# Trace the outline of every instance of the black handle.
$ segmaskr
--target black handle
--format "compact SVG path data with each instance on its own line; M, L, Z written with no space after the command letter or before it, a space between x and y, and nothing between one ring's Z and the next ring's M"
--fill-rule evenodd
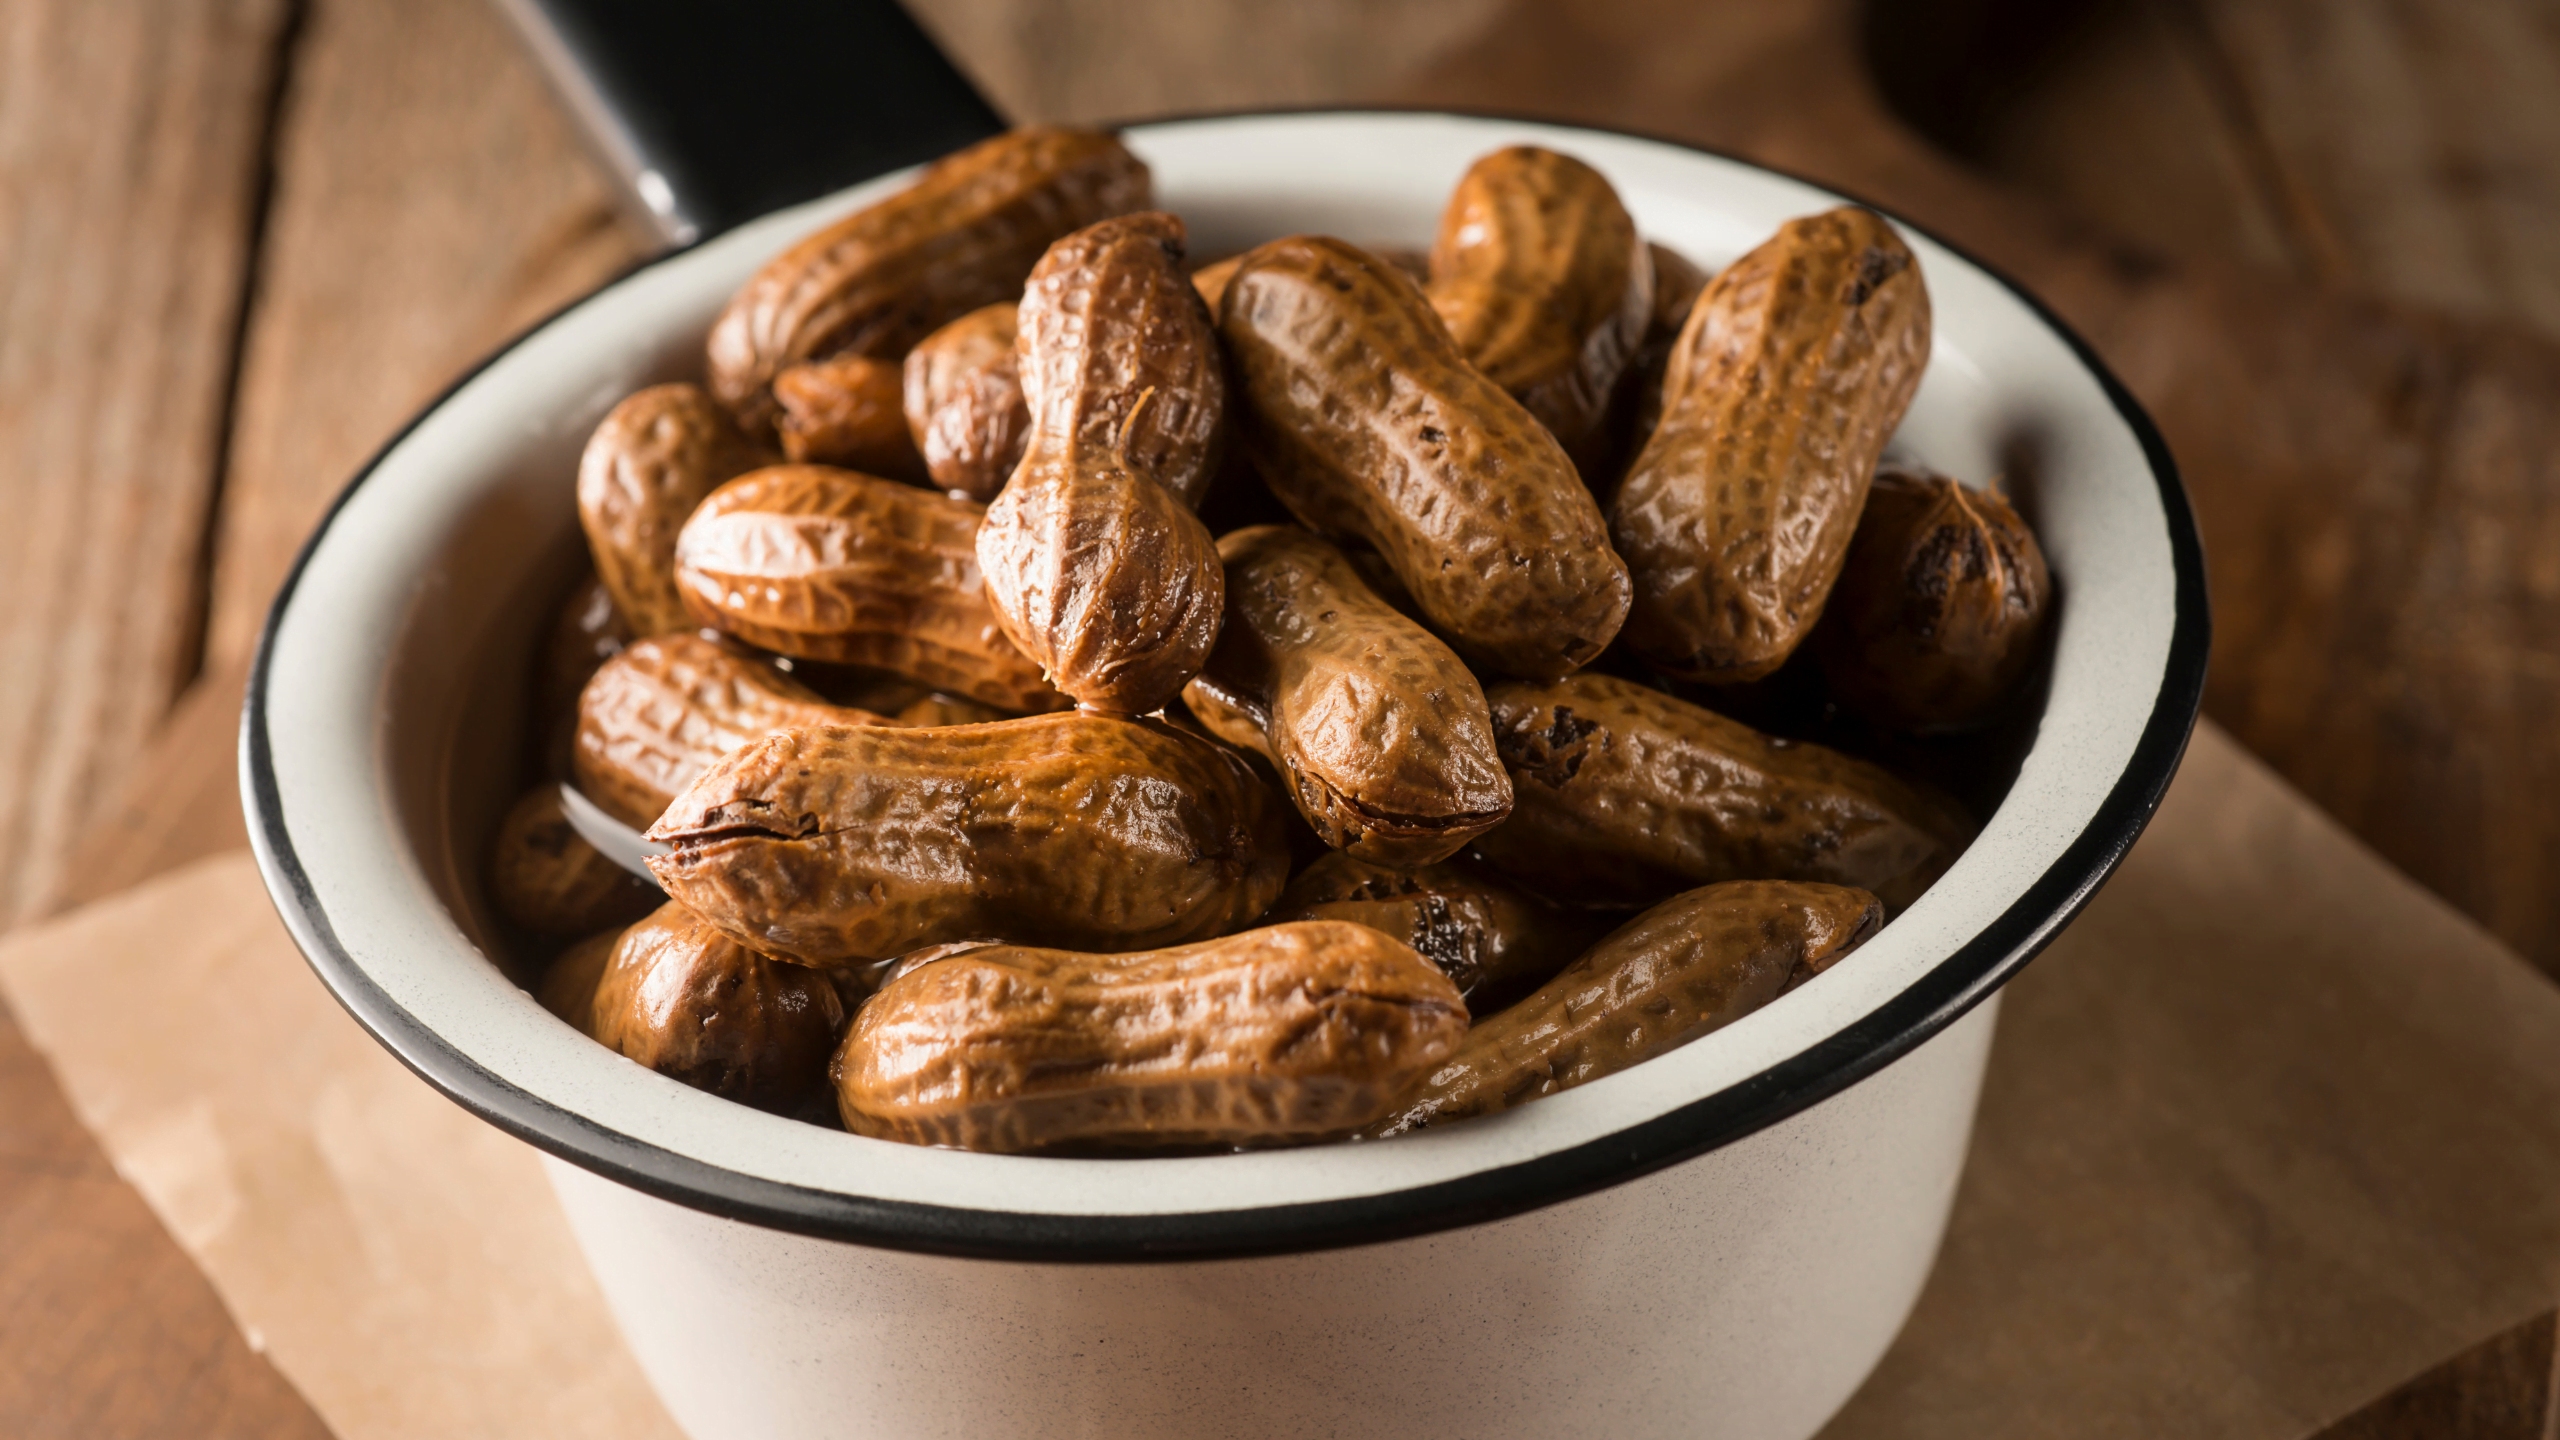
M1001 131L1007 123L895 0L499 0L643 209L670 240L684 243L885 171L936 156Z

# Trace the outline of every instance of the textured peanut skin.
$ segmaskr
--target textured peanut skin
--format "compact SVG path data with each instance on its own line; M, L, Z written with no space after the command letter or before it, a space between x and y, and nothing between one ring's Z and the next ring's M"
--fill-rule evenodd
M776 375L772 389L779 410L778 427L784 454L790 461L829 464L918 484L928 478L924 462L908 432L904 412L904 374L901 362L854 355L790 365Z
M913 186L802 240L765 265L730 302L709 333L708 358L712 392L752 427L772 423L771 381L786 365L848 353L893 360L941 325L980 307L1013 298L1048 244L1078 228L1147 205L1150 192L1148 170L1111 135L1048 127L1024 127L958 152L930 166Z
M1272 923L1305 920L1338 920L1367 925L1407 945L1447 975L1477 1016L1491 1014L1545 981L1597 939L1605 922L1543 903L1478 866L1457 861L1404 870L1368 863L1338 851L1325 855L1291 881L1267 918Z
M632 921L659 903L656 891L592 847L567 821L556 785L542 784L517 801L503 821L491 856L491 891L500 911L523 928L548 936L581 936Z
M1272 489L1302 523L1324 535L1362 540L1383 555L1438 633L1471 662L1528 677L1561 677L1597 655L1616 634L1630 597L1626 569L1610 548L1600 510L1555 439L1516 401L1467 363L1418 286L1375 258L1337 239L1295 236L1249 251L1225 291L1220 319L1251 457Z
M1628 1068L1741 1018L1835 963L1882 926L1883 910L1876 897L1853 887L1746 880L1691 890L1662 903L1615 931L1519 1004L1474 1026L1454 1053L1399 1102L1395 1114L1366 1133L1386 1135L1499 1112Z
M1661 418L1611 502L1610 533L1636 584L1624 638L1631 650L1668 674L1713 683L1743 683L1775 671L1814 626L1841 566L1879 455L1918 387L1930 349L1930 305L1917 260L1888 223L1869 211L1846 207L1785 223L1775 237L1728 267L1701 294L1667 364Z
M1024 396L1016 347L1018 301L984 306L934 331L909 352L903 366L903 414L913 441L934 483L953 494L981 503L993 500L1019 464L1030 434L1030 413Z
M578 788L602 809L636 828L652 823L674 797L723 756L768 731L817 724L887 723L865 712L831 705L770 666L696 634L658 636L634 644L600 668L582 692L572 762Z
M1467 1009L1450 982L1413 951L1367 926L1315 922L1259 929L1205 942L1135 954L1101 955L1004 945L964 949L903 971L866 1003L836 1056L834 1076L842 1121L856 1135L978 1150L1022 1153L1061 1145L1262 1145L1323 1139L1373 1122L1412 1080L1451 1052L1466 1029Z
M1234 708L1254 718L1301 814L1326 844L1377 864L1410 867L1445 859L1510 813L1511 785L1496 749L1481 686L1449 647L1374 595L1335 547L1293 526L1264 526L1233 532L1218 543L1226 568L1226 612L1220 639L1207 667L1184 693L1195 715Z
M991 604L1015 645L1038 661L1053 685L1089 707L1144 714L1169 703L1205 660L1218 628L1224 577L1209 530L1191 511L1219 462L1227 402L1223 367L1205 309L1181 272L1183 229L1177 218L1151 211L1101 222L1057 243L1034 270L1021 307L1017 342L1032 431L1022 463L990 509L976 542Z
M1638 906L1701 884L1752 879L1824 882L1875 891L1898 911L1947 868L1973 831L1951 802L1907 784L1879 767L1810 743L1779 740L1638 683L1587 673L1554 684L1504 683L1488 691L1499 747L1514 780L1515 806L1511 819L1479 840L1476 854L1513 880L1569 905Z
M588 441L581 459L577 489L580 517L599 577L631 632L642 636L692 628L674 582L673 553L680 529L699 502L721 483L771 460L770 451L751 441L701 386L681 383L650 387L627 398L610 411Z
M2017 684L2035 657L2051 598L2050 575L2034 535L2012 507L1995 492L1972 490L1943 475L1888 466L1877 473L1839 580L1813 642L1834 699L1879 724L1911 731L1955 730L1979 721Z
M835 988L822 972L768 958L738 944L682 906L670 903L631 927L617 941L595 991L588 1034L624 1056L682 1083L759 1109L786 1113L822 1086L847 1013Z
M822 728L784 732L749 745L710 769L647 833L674 848L649 862L663 887L743 942L767 953L827 966L897 955L921 946L974 938L1033 939L1103 951L1177 944L1227 932L1266 910L1284 882L1288 857L1278 801L1232 752L1159 722L1080 712L938 729Z
M1636 350L1653 310L1654 278L1650 253L1609 181L1580 160L1538 147L1514 146L1481 157L1462 176L1445 208L1429 259L1428 295L1468 362L1515 397L1550 430L1585 475L1598 471L1609 445L1604 423L1613 390Z
M764 648L795 657L891 670L923 684L1015 711L1054 709L1069 703L1039 677L1037 666L1006 638L988 604L975 546L983 511L974 504L858 473L815 466L777 466L742 476L706 499L679 538L676 560L680 590L695 618Z

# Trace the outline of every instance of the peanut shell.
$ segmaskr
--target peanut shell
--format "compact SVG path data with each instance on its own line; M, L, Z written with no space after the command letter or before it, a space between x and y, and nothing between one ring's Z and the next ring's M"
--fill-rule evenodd
M1448 858L1509 813L1512 787L1496 750L1482 688L1442 641L1377 598L1336 548L1296 527L1265 526L1234 532L1219 542L1227 580L1225 622L1209 664L1185 692L1195 715L1238 709L1255 720L1301 814L1327 845L1381 865L1417 866Z
M1844 559L1877 459L1916 392L1930 349L1930 307L1917 259L1887 222L1867 210L1845 207L1784 224L1777 235L1721 272L1702 292L1666 366L1660 419L1612 500L1609 530L1636 586L1624 637L1629 650L1669 675L1728 685L1758 679L1782 665L1816 622Z
M1411 949L1366 926L1308 921L1136 954L1085 954L1012 945L961 946L898 973L864 1006L838 1052L833 1072L842 1119L852 1133L922 1144L1016 1153L1060 1146L1266 1145L1328 1138L1374 1121L1408 1083L1455 1048L1468 1023L1464 1004L1450 982Z
M1385 558L1437 632L1472 663L1527 677L1560 677L1596 656L1616 634L1629 597L1626 570L1610 548L1600 511L1552 435L1510 396L1467 363L1418 287L1378 259L1336 239L1298 236L1269 243L1246 255L1224 293L1221 320L1251 459L1298 520L1322 534L1364 542Z
M909 188L808 236L763 266L730 302L709 332L708 359L712 392L751 428L772 425L776 406L768 386L787 365L849 353L895 360L932 331L971 310L1014 297L1047 245L1084 225L1145 206L1151 193L1147 168L1109 134L1034 125L1016 129L938 160Z
M903 411L910 435L934 483L953 494L981 503L992 500L1018 467L1030 434L1030 412L1024 397L1016 345L1018 302L1005 301L975 310L934 331L909 352L903 366Z
M963 939L998 938L1115 950L1183 943L1230 931L1267 909L1286 879L1287 855L1279 802L1231 751L1156 721L1073 712L941 729L821 728L782 732L744 747L707 771L647 833L672 851L649 861L663 888L754 949L816 965L842 965Z
M837 990L822 972L770 959L739 944L680 905L669 903L625 931L616 942L593 995L588 1034L628 1058L684 1084L769 1112L787 1113L825 1083L830 1058L847 1015Z
M769 461L770 451L750 440L701 386L683 383L654 386L628 397L609 412L588 441L581 458L577 488L580 517L599 578L631 633L645 636L693 627L675 586L673 556L679 530L702 499L723 482Z
M988 603L975 540L985 511L975 504L859 473L817 466L776 466L740 477L704 501L678 541L679 588L696 619L766 649L801 658L890 670L936 690L961 694L1010 711L1054 710L1070 702L1041 679L1036 665L1006 637Z
M905 419L903 364L854 354L789 365L775 376L772 391L779 410L778 427L785 458L795 462L827 464L914 483L928 479L925 464L910 436Z

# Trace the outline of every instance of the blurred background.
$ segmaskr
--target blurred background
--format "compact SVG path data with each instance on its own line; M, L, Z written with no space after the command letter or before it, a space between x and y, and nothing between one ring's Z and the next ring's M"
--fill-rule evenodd
M2560 0L1295 0L908 0L913 12L1012 119L1092 122L1207 109L1375 103L1463 107L1621 127L1740 153L1895 208L2018 277L2084 332L2163 424L2200 510L2212 570L2218 641L2207 712L2362 839L2547 972L2560 973L2560 124ZM656 249L490 0L0 0L0 749L0 928L114 891L239 838L229 759L242 675L270 596L329 499L408 415L504 338ZM41 1248L1 1240L0 1396L83 1372L185 1377L172 1394L119 1393L80 1413L121 1433L290 1432L297 1413L139 1205L88 1155L37 1061L0 1013L0 1233L81 1237Z

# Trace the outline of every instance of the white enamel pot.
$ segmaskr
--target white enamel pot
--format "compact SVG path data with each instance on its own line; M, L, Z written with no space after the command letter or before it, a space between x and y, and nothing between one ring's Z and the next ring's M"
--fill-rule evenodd
M2209 628L2193 521L2157 433L2083 345L2020 290L1908 225L1936 310L1933 357L1896 449L1977 481L2029 446L2037 458L2034 514L2061 593L2044 714L2007 795L1952 871L1850 960L1738 1023L1645 1065L1502 1115L1391 1141L1217 1157L1110 1160L965 1155L868 1140L744 1109L652 1074L575 1034L502 974L479 876L485 844L522 774L528 660L578 552L571 479L580 444L607 407L642 384L694 374L711 316L764 257L814 225L904 183L893 174L651 262L533 329L424 412L350 487L307 548L268 625L244 717L242 779L263 872L311 965L364 1027L455 1101L546 1152L560 1199L645 1372L695 1440L835 1436L1720 1436L1796 1440L1821 1426L1880 1358L1928 1274L1962 1165L2001 984L2071 919L2143 829L2176 766L2200 699ZM1528 141L1577 155L1610 176L1645 233L1714 266L1841 196L1733 159L1621 134L1428 113L1316 113L1178 120L1126 132L1205 255L1299 230L1419 244L1460 170L1488 149Z

